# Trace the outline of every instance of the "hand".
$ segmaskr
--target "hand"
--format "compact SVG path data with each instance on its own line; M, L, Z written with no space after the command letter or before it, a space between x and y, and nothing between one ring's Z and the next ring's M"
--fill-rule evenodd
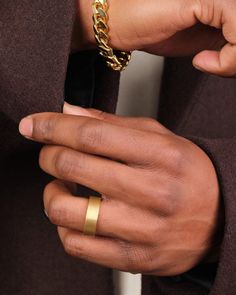
M112 47L124 50L142 50L159 55L170 56L186 55L198 53L193 60L194 66L204 71L215 74L225 76L236 76L236 21L235 17L236 5L236 0L151 0L143 2L142 0L133 0L119 1L109 0L109 11L110 43ZM83 32L87 32L87 37L88 43L95 46L92 28L92 14L91 10L92 0L78 0L78 19L79 27L83 27Z
M58 232L66 251L72 255L108 267L131 272L138 272L161 276L169 276L183 273L206 259L215 248L219 241L217 237L220 229L221 204L216 173L212 163L206 154L198 147L188 140L174 134L156 121L145 118L127 118L65 105L65 114L45 113L31 115L20 123L20 132L26 137L46 144L40 154L40 165L43 170L57 178L46 187L44 194L44 204L50 220L58 226ZM68 181L89 187L103 195L96 238L82 234L87 206L87 198L75 197L67 185Z

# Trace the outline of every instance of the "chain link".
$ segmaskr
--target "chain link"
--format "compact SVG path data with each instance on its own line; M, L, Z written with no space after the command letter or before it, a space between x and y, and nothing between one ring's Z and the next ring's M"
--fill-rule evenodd
M108 9L108 5L107 0L94 0L93 5L93 20L94 24L93 27L97 44L100 50L100 53L106 60L107 65L111 68L116 71L123 71L128 65L131 58L131 52L121 51L116 50L116 55L113 50L109 45L109 36L108 17L107 13Z

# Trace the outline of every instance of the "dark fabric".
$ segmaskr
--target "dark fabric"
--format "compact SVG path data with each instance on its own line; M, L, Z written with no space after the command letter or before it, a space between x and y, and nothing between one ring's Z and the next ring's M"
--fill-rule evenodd
M99 54L98 56L95 65L95 90L94 88L95 94L94 93L95 97L93 104L94 108L102 110L106 112L110 112L114 113L116 109L118 91L119 83L119 73L112 70L105 65L104 60Z
M176 133L191 140L201 147L208 155L211 159L217 172L221 190L221 195L225 212L225 223L223 240L220 253L219 261L212 273L216 273L215 281L213 278L213 287L211 288L210 295L231 295L236 294L236 280L235 276L236 262L235 254L236 248L236 189L236 169L235 165L236 151L236 107L235 103L236 91L236 81L233 79L225 79L201 73L193 69L190 59L173 59L166 59L166 62L163 80L159 113L158 117L161 123ZM144 283L143 294L148 295L160 294L177 295L192 295L209 294L206 288L202 287L187 276L182 275L178 281L173 278L164 278L144 277ZM208 268L208 265L200 265L202 267Z
M67 74L65 84L65 100L69 103L73 105L78 105L85 108L93 107L94 92L95 82L95 67L96 59L98 54L97 51L85 51L83 52L77 53L70 55L67 70Z
M56 233L56 228L44 217L42 207L42 197L43 189L49 178L41 172L38 166L38 154L40 146L23 139L18 133L18 124L20 119L28 114L37 112L50 111L60 112L64 101L64 85L70 48L70 42L73 22L75 14L75 1L37 0L16 0L12 1L1 1L0 44L0 131L1 135L0 152L0 230L1 234L0 253L0 295L9 295L109 295L113 294L112 272L108 269L74 259L66 255ZM102 86L95 84L91 100L95 105L99 101L106 111L114 110L117 96L118 74L108 74L107 70L96 59L94 72ZM86 58L80 57L78 72L86 72ZM67 80L67 85L80 82L79 76L74 78L68 73ZM103 100L110 100L107 108ZM74 93L72 98L78 98L79 93ZM81 194L85 193L79 188ZM109 82L112 86L111 92ZM67 91L66 95L71 96Z
M197 285L204 287L207 291L210 291L214 283L218 262L215 263L201 264L197 266L185 273L180 275L180 279L186 279L196 284Z

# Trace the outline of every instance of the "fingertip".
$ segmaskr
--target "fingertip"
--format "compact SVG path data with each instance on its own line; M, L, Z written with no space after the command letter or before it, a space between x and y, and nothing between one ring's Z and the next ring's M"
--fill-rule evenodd
M76 111L76 107L66 102L65 101L63 108L63 113L66 114L74 114Z
M19 130L20 134L27 138L31 139L32 138L33 130L33 120L31 116L29 116L24 118L20 121L19 126Z
M203 71L201 72L206 72L214 74L218 74L220 70L220 64L219 57L219 53L214 51L202 51L194 57L193 62L192 62L194 67L198 70Z
M63 107L63 113L66 113L67 109L69 106L70 105L66 102L64 102Z
M65 101L63 108L63 112L64 114L80 116L91 116L90 112L87 110L79 106L75 106L70 104L66 102Z

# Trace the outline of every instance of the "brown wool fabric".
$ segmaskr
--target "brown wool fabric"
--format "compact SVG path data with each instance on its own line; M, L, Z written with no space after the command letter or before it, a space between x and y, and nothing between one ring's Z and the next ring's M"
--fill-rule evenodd
M38 159L39 145L31 143L18 135L18 124L20 119L26 115L37 112L50 111L61 112L64 96L64 85L69 53L72 27L75 11L75 1L37 0L15 0L1 2L0 69L0 131L1 135L0 156L0 177L1 181L0 192L0 222L1 226L0 261L1 268L0 277L0 295L7 295L109 295L113 294L112 271L89 263L74 259L65 254L56 232L56 228L50 224L43 214L42 205L42 197L43 189L49 178L42 173L38 167ZM101 84L96 87L94 101L99 101L105 107L103 100L116 100L118 83L109 91L109 81L114 78L99 64L95 68ZM79 193L83 193L81 188Z
M42 215L42 197L43 189L49 178L40 171L37 162L40 146L29 142L18 135L18 124L20 119L30 113L49 111L61 112L64 96L64 83L67 75L68 83L73 80L67 70L70 42L75 9L75 1L15 0L1 2L0 69L0 130L1 136L0 155L0 221L1 227L0 260L1 269L0 276L0 295L114 295L111 270L72 258L65 254L54 227ZM192 140L206 151L216 167L225 208L226 223L220 258L215 282L210 295L232 295L236 293L236 280L235 276L236 262L236 232L235 201L236 173L235 104L236 84L235 80L218 78L204 74L192 69L191 61L187 59L168 59L166 62L160 106L159 119L166 126L177 133ZM119 75L106 68L100 58L95 57L94 67L95 83L93 95L93 107L106 111L114 112L116 105ZM174 280L170 278L157 278L145 276L143 280L143 295L193 295L208 294L204 289L186 280ZM81 72L86 71L86 66L82 55L80 66ZM84 188L79 188L81 194L85 194ZM80 80L78 75L78 85Z

